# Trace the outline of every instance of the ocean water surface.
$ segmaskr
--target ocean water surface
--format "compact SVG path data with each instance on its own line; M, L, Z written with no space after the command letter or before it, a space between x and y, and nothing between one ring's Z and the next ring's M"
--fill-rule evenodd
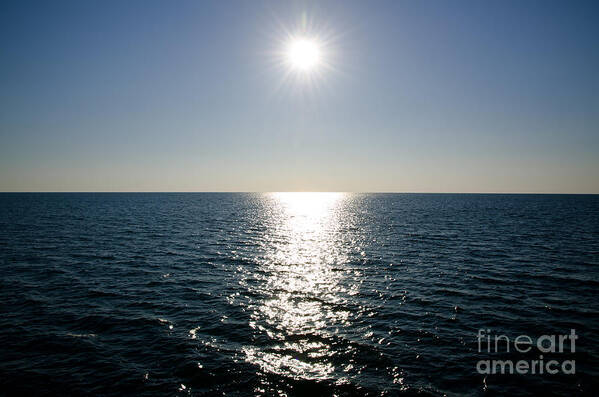
M432 395L597 394L599 366L599 196L568 195L355 194L333 193L61 194L0 194L0 394L13 395ZM515 337L521 335L564 334L577 331L576 351L553 356L576 361L576 374L482 374L476 371L478 360L512 356L479 351L478 330ZM514 359L537 359L538 353L514 355Z

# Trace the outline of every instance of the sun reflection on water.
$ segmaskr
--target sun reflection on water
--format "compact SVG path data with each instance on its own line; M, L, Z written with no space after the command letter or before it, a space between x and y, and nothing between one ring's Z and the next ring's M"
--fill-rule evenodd
M269 243L266 257L261 270L266 276L260 292L266 297L253 307L251 326L262 336L268 338L266 347L259 348L255 346L245 348L246 360L259 366L265 371L305 379L327 379L336 368L328 358L331 352L331 336L348 321L349 311L342 309L344 297L351 293L343 282L344 273L341 268L349 258L341 239L340 229L343 203L348 196L342 193L273 193L268 195L271 227L267 239Z

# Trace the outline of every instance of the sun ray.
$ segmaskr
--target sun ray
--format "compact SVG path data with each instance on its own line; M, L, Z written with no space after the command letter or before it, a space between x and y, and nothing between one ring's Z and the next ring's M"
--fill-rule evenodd
M273 13L270 17L270 27L264 37L272 43L272 47L265 54L269 65L263 72L280 77L272 85L272 91L269 96L277 97L289 91L294 97L307 99L325 92L330 92L325 86L334 84L334 75L338 72L341 65L339 46L342 34L331 26L320 23L319 19L307 12L300 12L296 23L286 23Z

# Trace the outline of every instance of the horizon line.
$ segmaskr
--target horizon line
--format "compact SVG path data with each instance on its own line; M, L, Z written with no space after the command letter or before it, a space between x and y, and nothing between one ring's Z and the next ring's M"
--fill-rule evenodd
M356 194L459 194L482 195L486 194L501 195L599 195L599 193L569 192L505 192L497 191L489 192L469 191L465 192L455 191L449 191L445 192L439 191L432 192L426 191L319 191L298 190L282 191L226 191L221 191L0 191L0 194L217 194L221 193L240 194L258 194L281 193L333 193Z

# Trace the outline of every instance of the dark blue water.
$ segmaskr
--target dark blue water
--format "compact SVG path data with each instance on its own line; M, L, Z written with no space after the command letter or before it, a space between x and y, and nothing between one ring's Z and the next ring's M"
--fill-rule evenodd
M597 391L599 370L599 196L521 195L319 194L1 194L0 199L0 394L127 395L311 395L592 394ZM476 368L478 360L498 357L536 359L539 354L493 354L478 351L477 333L480 328L509 336L577 333L576 351L553 354L558 360L575 359L576 374L479 374Z

